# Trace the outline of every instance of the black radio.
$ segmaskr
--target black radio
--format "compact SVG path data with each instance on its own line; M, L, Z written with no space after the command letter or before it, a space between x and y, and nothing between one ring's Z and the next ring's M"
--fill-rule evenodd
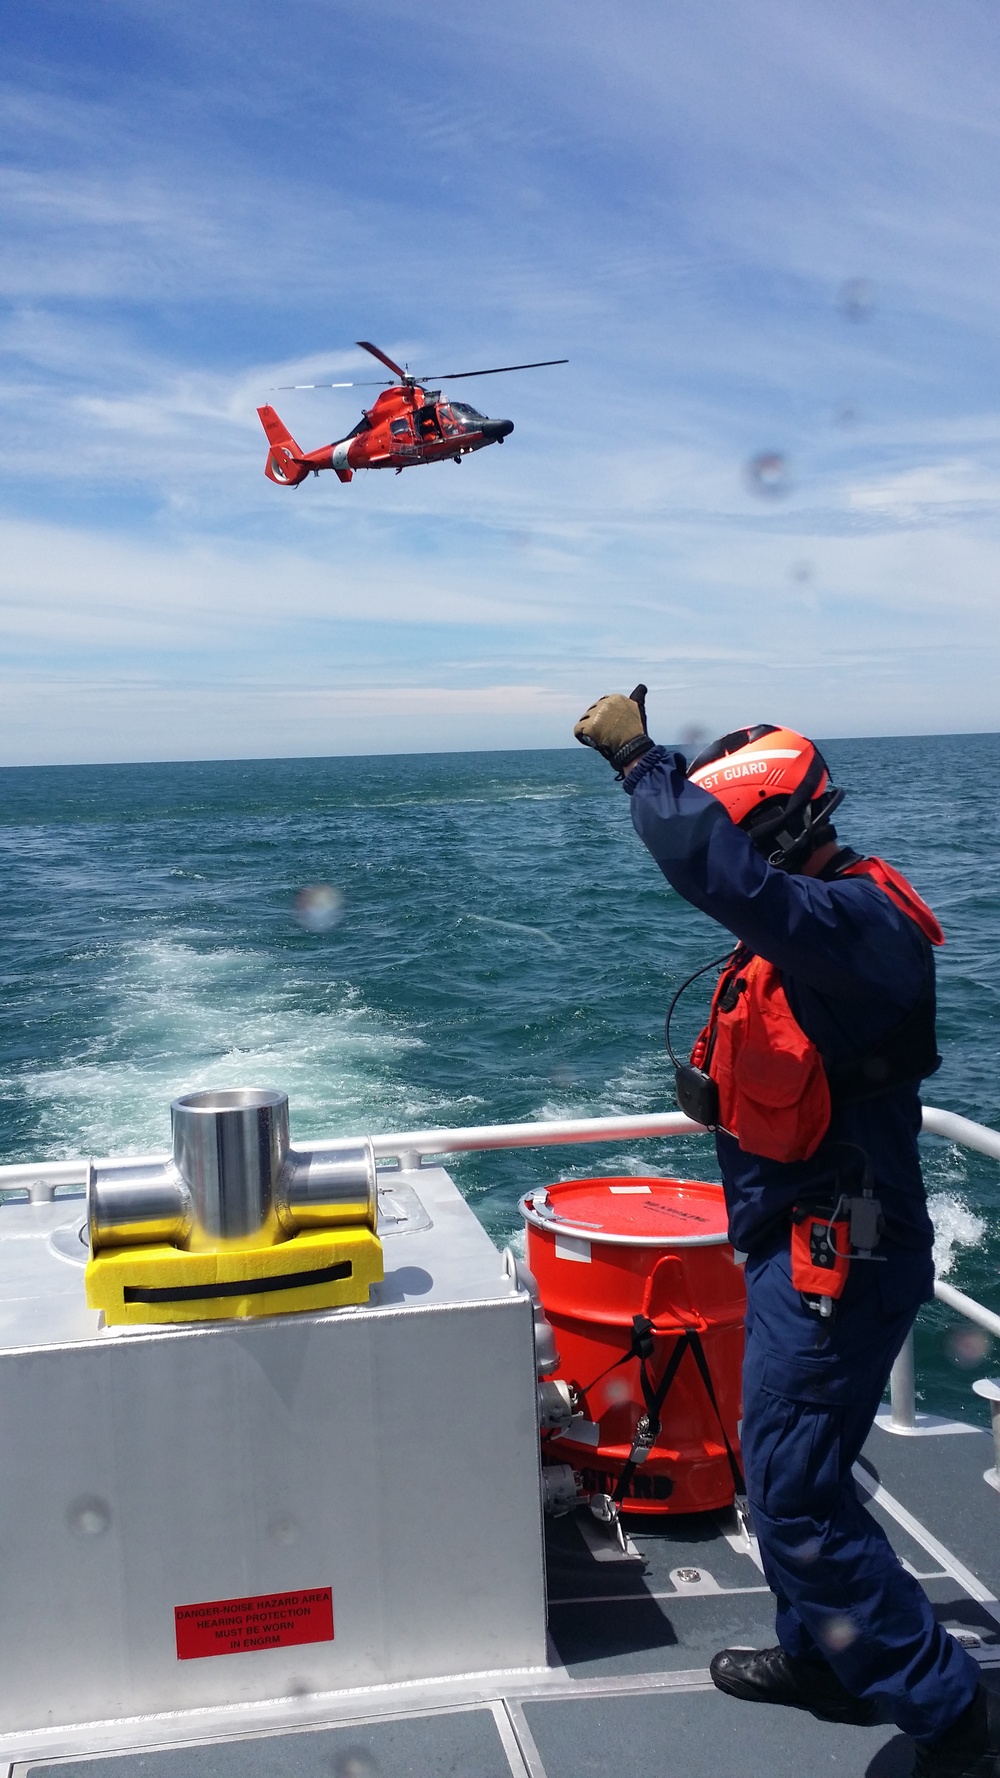
M675 1092L678 1106L683 1113L694 1121L712 1129L719 1125L719 1093L717 1084L710 1075L691 1063L680 1063L675 1068Z
M684 981L675 993L666 1016L665 1027L665 1044L675 1070L675 1093L678 1106L687 1117L711 1130L719 1126L719 1094L717 1084L707 1072L693 1063L680 1061L673 1049L670 1038L671 1019L680 997L691 984L709 970L731 963L735 952L731 952L702 966ZM737 984L737 992L745 985L742 981Z

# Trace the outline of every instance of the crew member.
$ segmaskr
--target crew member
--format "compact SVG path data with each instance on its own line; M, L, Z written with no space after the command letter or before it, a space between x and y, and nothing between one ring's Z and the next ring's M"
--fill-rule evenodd
M742 1446L749 1503L768 1582L776 1597L778 1648L720 1651L711 1664L715 1685L737 1698L798 1706L828 1720L864 1724L886 1715L917 1741L917 1778L1000 1778L1000 1699L982 1689L974 1659L937 1622L928 1598L859 1501L851 1473L918 1308L933 1292L932 1238L918 1156L919 1080L939 1065L934 1039L934 946L943 941L936 919L896 870L840 845L830 818L841 801L816 747L795 732L765 724L734 732L703 751L692 763L648 738L642 686L630 697L605 695L575 725L576 738L600 752L624 779L635 829L675 891L728 929L739 943L723 969L705 1031L678 1079L679 1094L714 1128L734 1247L746 1253L747 1311Z

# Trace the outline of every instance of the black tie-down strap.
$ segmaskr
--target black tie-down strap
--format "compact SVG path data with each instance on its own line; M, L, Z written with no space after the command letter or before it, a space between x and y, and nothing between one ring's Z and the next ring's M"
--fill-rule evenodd
M745 1495L745 1484L741 1468L724 1425L700 1334L691 1328L680 1334L658 1384L654 1387L647 1365L653 1351L654 1327L647 1317L639 1315L633 1318L633 1341L623 1362L632 1357L639 1358L640 1379L646 1410L637 1425L630 1454L623 1468L611 1500L613 1508L619 1508L626 1496L636 1470L647 1459L661 1429L660 1413L686 1350L690 1349L703 1381L722 1434L737 1497Z

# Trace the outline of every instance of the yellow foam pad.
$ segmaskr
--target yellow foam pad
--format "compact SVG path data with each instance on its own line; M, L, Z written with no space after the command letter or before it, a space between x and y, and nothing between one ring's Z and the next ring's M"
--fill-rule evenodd
M293 1311L314 1310L367 1302L370 1286L383 1278L382 1244L367 1228L311 1230L270 1247L229 1247L210 1252L186 1252L169 1245L104 1250L91 1258L86 1269L86 1294L89 1307L102 1310L108 1325L186 1322L264 1316Z

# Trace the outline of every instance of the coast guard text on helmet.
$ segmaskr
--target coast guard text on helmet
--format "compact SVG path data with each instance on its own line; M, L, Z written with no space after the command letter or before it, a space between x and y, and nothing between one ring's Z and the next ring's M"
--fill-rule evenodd
M711 791L718 782L730 782L752 776L767 776L769 769L766 762L756 760L737 767L725 769L721 774L717 773L700 779L701 787L707 790Z
M771 768L770 762L779 759L798 759L802 750L792 749L761 749L739 763L734 760L722 768L713 761L711 770L705 767L693 769L689 774L691 780L710 792L714 792L720 784L736 782L746 778L767 777L777 786L784 774L780 768Z

